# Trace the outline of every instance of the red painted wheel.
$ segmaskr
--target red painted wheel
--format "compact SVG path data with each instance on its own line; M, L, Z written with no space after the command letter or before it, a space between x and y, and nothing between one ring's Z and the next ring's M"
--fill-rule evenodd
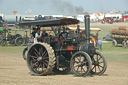
M30 70L32 74L37 75L46 75L50 73L53 69L55 62L55 57L54 52L52 48L53 47L49 47L51 46L45 43L36 43L38 44L34 44L33 47L32 45L28 51L27 59L27 63Z

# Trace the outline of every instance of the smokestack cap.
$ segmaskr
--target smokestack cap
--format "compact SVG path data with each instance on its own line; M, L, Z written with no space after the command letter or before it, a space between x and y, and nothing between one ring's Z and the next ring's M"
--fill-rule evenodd
M84 18L88 18L86 17L90 18L90 15L85 15Z

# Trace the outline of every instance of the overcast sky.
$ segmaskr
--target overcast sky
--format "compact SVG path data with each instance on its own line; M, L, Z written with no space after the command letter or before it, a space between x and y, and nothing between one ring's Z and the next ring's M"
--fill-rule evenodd
M7 14L5 15L10 14L12 14L12 11L18 11L19 14L25 14L25 12L27 9L31 9L32 10L32 14L43 14L41 15L46 14L51 15L55 14L70 15L82 14L83 12L83 14L87 12L90 13L107 12L113 10L120 10L121 12L128 11L128 0L0 0L0 13Z

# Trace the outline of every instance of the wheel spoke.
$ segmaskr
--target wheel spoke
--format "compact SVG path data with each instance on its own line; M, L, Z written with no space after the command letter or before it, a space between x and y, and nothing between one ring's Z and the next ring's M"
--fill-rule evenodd
M44 66L48 66L48 64L44 62L42 63L46 65Z
M104 62L99 62L99 64L102 63Z
M88 66L87 65L83 65L87 68L88 70Z
M47 61L46 59L45 62L49 63L48 59Z
M77 56L77 58L79 61L80 63L80 60Z
M37 58L38 56L36 52L35 51L34 53L36 56Z
M45 68L44 64L43 63L43 68Z
M96 66L94 64L94 68L93 66L92 71Z
M104 67L100 65L99 65L102 69Z
M38 62L36 62L32 64L33 68L35 68L36 69L38 65Z
M95 67L95 74L96 72L96 65Z
M78 67L78 65L77 65L73 67Z
M83 67L82 66L82 70L85 72L86 72Z
M47 51L46 54L42 57L45 57L47 55Z
M41 49L39 49L39 57L41 54Z
M81 74L82 72L82 66L81 68Z
M41 51L40 56L41 54L43 51L43 50L41 46Z
M97 54L97 61L99 61L98 56Z
M39 57L31 56L33 58L37 58Z
M80 62L78 62L74 60L75 61L73 62L78 64Z
M80 60L81 62L81 57L82 57L80 54Z
M49 57L45 57L42 59L46 60L44 59L49 59Z
M37 68L37 71L39 71L40 65L40 63Z
M79 68L79 66L77 69L78 72Z
M97 60L99 61L101 58L101 57Z
M99 71L100 72L101 71L99 66L98 65Z
M41 63L42 73L43 71L43 67Z
M38 60L34 59L33 58L33 62L36 62Z
M96 62L95 61L94 56L93 55L92 61Z
M44 55L46 51L44 51L42 55L43 56Z
M34 48L38 55L39 55L39 53L36 48Z
M83 64L86 64L87 62L88 61L83 61Z

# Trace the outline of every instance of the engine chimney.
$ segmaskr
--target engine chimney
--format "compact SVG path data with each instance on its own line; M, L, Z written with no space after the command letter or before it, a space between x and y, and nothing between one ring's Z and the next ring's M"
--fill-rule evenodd
M84 18L85 24L85 28L86 40L87 45L91 44L90 43L90 16L89 15L85 15Z

